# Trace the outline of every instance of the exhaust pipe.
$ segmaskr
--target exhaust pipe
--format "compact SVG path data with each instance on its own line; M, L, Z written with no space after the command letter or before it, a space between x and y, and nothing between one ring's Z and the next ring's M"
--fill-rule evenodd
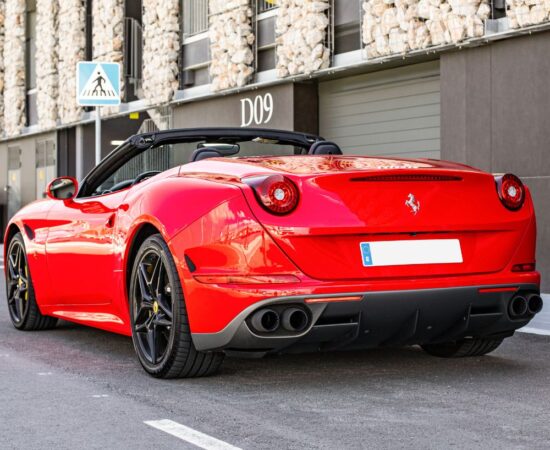
M543 306L543 301L541 297L537 294L530 294L527 298L528 309L529 313L534 315L538 313L542 310Z
M282 318L282 325L285 330L293 332L300 332L306 329L309 324L309 316L303 309L295 307L291 307L286 309L283 313Z
M258 311L252 315L251 319L251 324L255 330L261 332L266 333L270 333L276 331L279 327L280 321L279 314L274 310L265 308Z
M511 317L517 317L525 315L528 311L528 303L525 297L519 295L514 297L513 297L509 304L509 313Z

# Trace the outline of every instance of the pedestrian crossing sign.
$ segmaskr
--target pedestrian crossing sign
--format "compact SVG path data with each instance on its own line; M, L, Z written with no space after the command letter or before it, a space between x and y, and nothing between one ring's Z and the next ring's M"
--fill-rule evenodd
M82 61L77 64L77 103L81 106L97 106L120 105L120 66L118 63Z

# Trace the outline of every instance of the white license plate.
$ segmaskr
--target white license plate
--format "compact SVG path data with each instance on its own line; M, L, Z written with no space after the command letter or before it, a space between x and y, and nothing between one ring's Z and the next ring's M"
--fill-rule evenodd
M403 240L389 241L361 242L360 246L363 266L367 267L376 266L387 266L408 265L431 264L463 263L463 259L459 239L428 239L426 240Z

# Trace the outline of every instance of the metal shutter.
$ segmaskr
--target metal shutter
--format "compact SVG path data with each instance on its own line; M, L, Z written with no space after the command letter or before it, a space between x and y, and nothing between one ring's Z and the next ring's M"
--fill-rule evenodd
M319 84L320 134L327 140L335 141L346 154L395 156L404 157L440 158L440 89L439 62L431 62L324 82Z

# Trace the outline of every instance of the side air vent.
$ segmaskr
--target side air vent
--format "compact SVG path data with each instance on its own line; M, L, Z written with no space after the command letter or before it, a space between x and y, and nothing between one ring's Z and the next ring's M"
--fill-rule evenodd
M350 181L355 182L429 182L436 181L440 182L453 181L461 181L463 178L456 176L440 175L418 174L405 174L401 175L376 175L350 178Z

